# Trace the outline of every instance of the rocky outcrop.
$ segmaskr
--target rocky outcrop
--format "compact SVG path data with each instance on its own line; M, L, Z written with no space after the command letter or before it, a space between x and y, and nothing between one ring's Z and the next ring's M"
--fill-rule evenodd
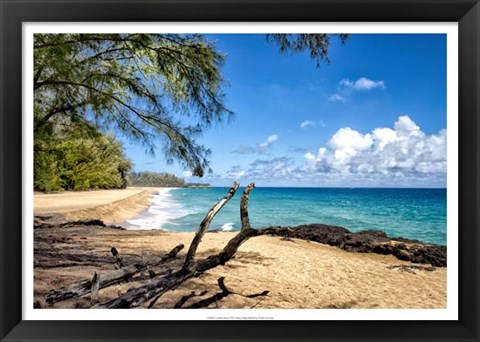
M385 232L377 230L369 230L354 233L345 228L320 224L310 224L293 227L273 227L269 228L269 235L307 240L338 247L346 251L368 253L374 253L394 256L401 260L417 263L430 264L437 267L447 267L447 250L446 246L424 243L417 240L413 240L404 238L388 237Z
M352 232L347 229L342 227L319 224L309 224L295 227L272 227L266 228L263 234L273 236L279 236L285 238L294 238L312 241L337 247L350 252L373 253L388 255L392 255L400 260L423 264L430 264L436 267L447 267L447 246L424 243L420 241L399 237L388 237L385 232L377 230L369 230L358 232ZM107 225L101 220L66 221L60 216L36 216L34 222L34 229L56 227L65 228L83 226L88 226L101 228L105 227L119 229L126 229L122 227L113 225Z
M126 228L120 226L114 225L106 225L102 220L96 219L91 219L71 221L65 220L65 218L57 213L52 215L42 216L38 215L34 217L34 229L49 228L66 228L82 226L86 226L105 227L125 230Z

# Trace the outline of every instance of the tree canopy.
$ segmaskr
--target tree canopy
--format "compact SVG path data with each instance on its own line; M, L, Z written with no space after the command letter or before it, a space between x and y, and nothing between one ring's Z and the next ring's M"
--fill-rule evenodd
M220 70L226 58L216 48L214 44L201 35L191 34L34 34L34 111L35 153L45 152L46 145L57 139L60 130L62 139L71 138L98 139L105 131L119 132L129 139L143 144L150 153L161 147L168 162L178 161L185 168L191 170L194 176L202 176L209 171L209 149L195 141L208 126L231 119L233 114L224 104L224 89L227 85ZM291 51L298 52L306 50L319 66L322 61L328 61L329 36L325 34L270 34L267 39L279 45L281 52ZM343 42L346 35L340 35Z
M65 137L63 132L56 132L59 136L59 140L41 140L35 142L34 167L34 188L43 191L100 189L121 188L126 186L126 174L132 166L131 162L125 157L121 143L111 134L105 134L91 138L76 137L69 135Z
M224 105L222 87L225 83L220 70L225 58L215 50L214 45L198 35L134 34L37 34L34 39L35 132L43 129L45 125L52 122L83 127L87 129L92 125L103 130L114 129L123 133L126 137L141 142L153 153L157 137L163 139L161 145L169 162L177 160L200 177L208 166L209 150L194 141L205 127L229 117L231 113Z

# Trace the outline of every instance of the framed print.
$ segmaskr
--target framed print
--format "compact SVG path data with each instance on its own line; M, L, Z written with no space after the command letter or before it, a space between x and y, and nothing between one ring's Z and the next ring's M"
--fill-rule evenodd
M479 89L479 5L477 1L385 2L267 1L123 2L103 1L2 1L1 174L1 309L0 334L2 341L45 340L177 340L181 341L346 340L419 340L478 341L478 323Z

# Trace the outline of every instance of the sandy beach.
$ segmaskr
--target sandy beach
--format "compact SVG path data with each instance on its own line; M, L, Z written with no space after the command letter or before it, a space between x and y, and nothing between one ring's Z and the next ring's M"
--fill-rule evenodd
M217 281L218 277L225 277L225 285L234 293L208 307L215 308L436 308L446 308L446 268L401 261L394 257L375 254L347 252L338 248L309 241L271 236L259 236L249 240L240 247L234 259L182 284L179 288L162 296L155 307L172 308L179 298L192 292L209 291L203 296L189 299L186 304L190 304L219 292ZM123 256L125 264L132 265L139 261L158 258L180 243L187 245L175 262L180 265L194 234L149 230L139 231L83 226L35 229L35 299L40 301L49 290L56 289L84 279L91 279L94 272L104 272L114 269L114 259L110 253L110 247L116 247ZM35 194L35 214L59 212L69 219L96 218L111 222L129 219L148 206L148 198L153 189L133 189L116 191L54 194L50 195ZM202 258L217 252L234 236L235 232L208 232L202 240L196 257ZM99 292L99 302L107 301L146 281L141 276L138 280L110 287ZM91 298L87 295L79 299L56 303L53 307L88 307ZM241 295L254 294L269 290L268 296L248 298Z
M62 214L67 220L101 219L107 223L116 224L121 223L131 218L149 206L151 194L160 189L155 188L129 187L128 189L118 190L71 191L60 193L46 194L38 192L34 193L34 215L57 214Z

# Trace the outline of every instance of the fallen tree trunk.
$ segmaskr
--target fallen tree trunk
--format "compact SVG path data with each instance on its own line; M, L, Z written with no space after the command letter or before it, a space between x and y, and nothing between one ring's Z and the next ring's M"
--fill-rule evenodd
M151 283L128 291L123 295L106 303L97 306L97 308L126 308L137 307L151 299L159 296L170 290L172 290L185 281L191 278L196 274L194 271L186 269L181 269L181 270L152 281Z
M123 295L113 300L98 306L101 308L126 308L137 307L142 305L150 300L156 301L159 297L168 291L174 289L185 281L219 265L223 265L234 256L241 244L254 236L263 235L265 231L252 229L248 220L248 200L249 192L255 187L253 182L243 192L241 201L242 205L241 216L242 226L241 231L230 240L220 253L208 257L198 261L194 260L195 254L199 244L208 227L210 222L218 211L232 198L238 188L236 181L225 197L211 208L200 225L198 230L192 241L184 266L179 270L168 275L155 279L149 284L128 291Z
M99 279L97 288L98 290L124 281L132 277L136 274L146 270L150 267L158 266L171 260L185 247L182 243L165 255L157 263L149 264L142 263L121 268L117 270L98 274ZM92 288L92 279L87 279L57 290L51 290L45 297L45 299L48 304L52 304L69 299L83 296L91 292Z

